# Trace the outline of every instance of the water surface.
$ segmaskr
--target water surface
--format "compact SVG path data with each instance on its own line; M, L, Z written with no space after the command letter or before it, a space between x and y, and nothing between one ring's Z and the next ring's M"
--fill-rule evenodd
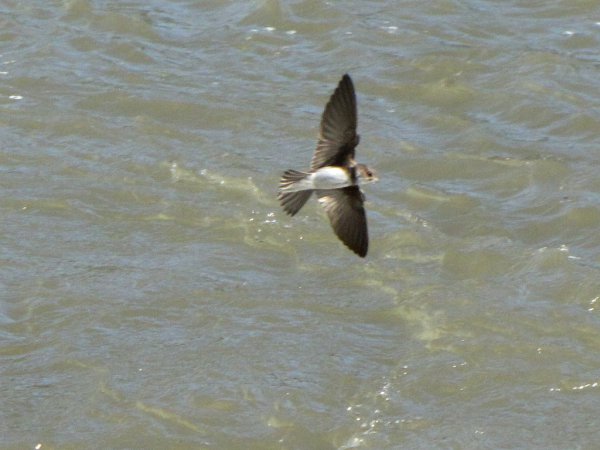
M250 2L68 1L22 2L8 0L0 8L1 233L0 238L0 432L2 448L85 448L370 449L595 448L598 441L600 298L599 64L600 16L593 2L489 2L485 1L387 2L254 1ZM342 74L351 73L358 91L360 144L356 157L378 170L381 182L365 186L372 248L365 260L356 257L336 239L316 201L311 201L296 218L288 218L277 205L276 188L282 170L307 168L315 145L321 111Z

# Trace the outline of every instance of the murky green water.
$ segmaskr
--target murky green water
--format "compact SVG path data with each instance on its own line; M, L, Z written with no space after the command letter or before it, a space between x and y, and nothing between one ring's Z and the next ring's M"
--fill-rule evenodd
M600 13L595 2L491 2L487 1L383 2L254 1L250 2L69 1L9 2L0 5L0 381L0 448L75 448L366 449L596 448L599 440L600 372L600 239L600 137ZM377 169L381 182L366 186L371 246L366 261L356 257L337 240L314 199L293 219L282 213L275 196L281 171L309 167L322 108L344 72L352 74L358 92L360 144L357 158Z

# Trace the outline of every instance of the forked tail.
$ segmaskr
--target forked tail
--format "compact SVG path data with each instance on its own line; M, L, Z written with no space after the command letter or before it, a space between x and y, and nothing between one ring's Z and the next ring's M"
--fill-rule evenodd
M309 185L304 185L303 181L305 181L310 174L305 172L298 171L291 169L285 171L280 181L279 187L280 191L289 192L299 191L302 190L309 189L312 187Z
M280 181L278 198L285 212L292 216L296 214L304 205L311 195L313 191L308 183L305 184L307 177L311 174L290 169L285 172L284 173Z

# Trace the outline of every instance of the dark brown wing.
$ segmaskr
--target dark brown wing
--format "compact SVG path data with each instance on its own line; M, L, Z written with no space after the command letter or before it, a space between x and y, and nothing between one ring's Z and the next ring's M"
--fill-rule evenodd
M358 186L352 186L341 189L321 190L316 191L319 201L324 207L334 231L338 237L344 244L358 255L362 257L366 256L368 249L368 234L366 214L363 205L364 201L364 197Z
M340 166L349 164L350 160L354 159L354 150L359 141L359 137L356 133L357 123L357 110L355 93L353 84L349 75L345 74L342 78L326 106L322 116L320 130L319 141L311 162L311 172L319 168L331 165Z

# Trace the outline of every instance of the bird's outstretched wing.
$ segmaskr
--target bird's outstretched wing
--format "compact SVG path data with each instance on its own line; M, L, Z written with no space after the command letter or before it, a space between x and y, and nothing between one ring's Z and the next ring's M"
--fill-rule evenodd
M319 201L324 207L334 231L338 237L344 244L358 255L362 257L366 256L368 249L368 235L367 222L365 210L363 205L364 201L364 197L358 186L350 186L342 189L320 190L316 191Z
M355 148L359 142L359 137L356 132L357 126L357 113L356 98L353 83L349 75L345 73L326 106L322 116L318 143L311 162L311 172L322 167L332 165L338 166L349 165L354 158Z

